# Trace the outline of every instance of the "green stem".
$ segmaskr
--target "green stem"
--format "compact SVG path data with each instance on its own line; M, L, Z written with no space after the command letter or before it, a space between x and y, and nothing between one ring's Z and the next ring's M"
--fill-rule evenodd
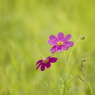
M76 45L80 40L79 38L75 43L73 47L69 56L69 58L66 65L66 73L67 71L67 65L68 65L71 58L72 53Z
M72 49L68 60L67 65L69 63L71 56L75 46L76 46L76 44L81 40L79 39L78 39Z

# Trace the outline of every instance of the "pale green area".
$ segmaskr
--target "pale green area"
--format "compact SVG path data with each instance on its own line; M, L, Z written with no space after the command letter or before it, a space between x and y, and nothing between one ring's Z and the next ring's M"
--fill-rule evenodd
M60 66L64 69L62 75L67 76L72 70L73 69L74 70L73 77L71 84L70 95L94 95L95 93L95 39L95 0L0 0L0 95L53 95L44 85L39 82L42 81L42 82L47 81L47 75L49 79L49 80L57 91L59 86L58 87L59 83L56 82L59 80L57 75L61 73ZM71 59L67 68L67 73L65 70L65 58L67 61L72 48L65 52L66 58L64 55L64 51L61 55L57 52L54 56L58 57L59 59L58 63L52 64L51 68L47 69L44 73L39 70L35 70L36 66L35 64L38 60L42 58L41 54L42 55L46 57L50 55L52 55L49 51L51 47L47 42L49 36L53 34L53 35L57 35L58 32L62 32L66 35L68 34L72 34L72 38L71 40L75 42L79 39L80 35L84 35L86 39L82 41L81 41L77 44L71 57ZM84 89L84 85L82 81L77 77L82 75L79 69L80 63L80 62L82 58L86 58L85 71L86 80L87 80L85 87L85 91ZM61 63L61 57L64 59ZM62 89L64 89L63 84ZM63 67L61 66L62 62Z

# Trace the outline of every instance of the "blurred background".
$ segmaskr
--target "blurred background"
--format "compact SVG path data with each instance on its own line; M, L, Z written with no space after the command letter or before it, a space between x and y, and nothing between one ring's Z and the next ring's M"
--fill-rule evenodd
M58 32L62 32L66 35L69 34L73 35L71 40L75 42L79 39L80 35L84 35L85 36L85 40L81 40L75 47L74 51L72 54L71 59L69 64L72 64L67 68L70 69L74 69L72 65L77 64L74 74L74 78L72 81L71 87L73 87L70 95L94 95L95 91L95 46L94 42L95 38L95 0L0 0L0 95L54 95L39 81L40 79L43 83L46 79L46 73L49 78L49 79L54 86L55 89L58 85L56 84L58 73L59 75L60 69L60 60L56 63L50 68L45 71L46 72L41 72L39 68L39 70L35 70L36 66L35 64L38 60L42 58L41 55L45 56L46 57L52 54L49 51L51 47L47 42L49 38L50 35L57 35ZM86 82L87 80L86 86L84 91L83 87L83 82L77 77L82 75L81 74L79 69L80 65L80 62L82 58L86 59L85 70ZM72 48L70 48L66 53L66 58L68 61L68 57ZM55 56L61 58L59 53L56 53ZM65 71L64 70L63 75L64 75ZM63 58L64 60L64 55ZM64 65L63 68L64 69Z

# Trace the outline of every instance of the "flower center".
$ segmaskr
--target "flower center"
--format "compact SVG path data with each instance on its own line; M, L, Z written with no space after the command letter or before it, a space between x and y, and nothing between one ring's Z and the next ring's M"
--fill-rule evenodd
M44 63L45 64L49 62L49 60L48 59L44 60L43 64Z
M58 41L57 45L58 44L60 46L64 45L63 44L63 42L62 41Z

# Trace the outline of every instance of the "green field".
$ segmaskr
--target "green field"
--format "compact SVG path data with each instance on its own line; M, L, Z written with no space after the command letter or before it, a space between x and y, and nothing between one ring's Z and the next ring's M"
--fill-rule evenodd
M95 95L95 46L94 42L95 38L95 0L0 0L0 95ZM72 35L71 41L75 42L79 39L81 35L85 36L85 39L78 42L74 48L69 62L68 65L65 64L68 60L71 53L73 47L69 48L69 50L68 51L64 51L61 53L55 52L54 56L59 58L58 62L52 64L51 68L45 70L44 72L40 71L40 69L36 70L36 65L35 65L38 60L42 59L42 56L46 57L52 55L50 51L51 46L48 44L49 36L52 35L56 35L60 32L63 32L65 35L70 34ZM82 57L86 59L86 63L84 65L84 76L80 69L81 65L81 61ZM67 70L66 71L66 66L67 66ZM48 86L50 87L45 87Z

